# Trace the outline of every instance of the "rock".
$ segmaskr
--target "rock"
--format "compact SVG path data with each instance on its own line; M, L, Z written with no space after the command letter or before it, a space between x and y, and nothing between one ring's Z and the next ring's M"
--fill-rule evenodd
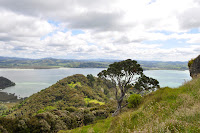
M200 54L197 58L190 60L188 64L190 73L190 75L192 78L196 77L199 73L200 75Z
M0 77L0 89L4 89L8 87L16 85L15 84L15 83L4 77Z

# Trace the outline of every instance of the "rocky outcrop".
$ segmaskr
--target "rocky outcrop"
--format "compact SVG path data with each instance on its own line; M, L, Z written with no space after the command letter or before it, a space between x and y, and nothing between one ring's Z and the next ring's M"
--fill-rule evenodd
M188 64L190 73L190 75L192 78L196 77L199 73L200 75L200 54L197 58L190 60Z
M15 84L15 83L4 77L0 77L0 89L4 89L8 87L16 85Z

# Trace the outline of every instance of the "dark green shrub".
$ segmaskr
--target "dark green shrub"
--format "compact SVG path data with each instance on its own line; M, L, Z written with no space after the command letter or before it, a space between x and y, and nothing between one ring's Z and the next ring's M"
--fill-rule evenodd
M88 85L92 87L94 86L94 83L95 79L93 75L92 74L88 74L87 77L88 81L89 81Z
M130 95L130 97L128 99L128 108L131 108L136 107L140 104L142 100L142 96L139 94L134 94Z
M67 107L64 109L70 112L75 112L77 109L76 108L72 106L73 107Z
M83 121L84 125L86 125L93 122L95 118L94 114L90 113L88 113L84 115L84 117Z
M95 110L97 111L93 111L93 112L96 117L96 119L104 119L108 117L109 115L107 111L105 110Z

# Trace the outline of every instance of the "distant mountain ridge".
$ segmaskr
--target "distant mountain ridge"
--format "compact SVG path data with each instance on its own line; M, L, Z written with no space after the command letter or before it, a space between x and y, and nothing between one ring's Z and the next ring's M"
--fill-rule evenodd
M110 64L114 62L120 61L121 60L107 59L81 59L83 60L75 59L62 59L50 58L32 59L26 58L8 57L4 57L0 56L0 68L25 68L38 69L57 68L63 67L70 68L107 68L109 65ZM187 63L188 62L174 61L146 61L138 60L138 63L142 66L144 70L188 70Z

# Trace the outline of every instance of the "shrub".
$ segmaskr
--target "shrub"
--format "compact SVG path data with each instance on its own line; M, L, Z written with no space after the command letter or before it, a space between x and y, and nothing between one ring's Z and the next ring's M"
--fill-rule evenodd
M93 122L95 118L94 114L90 113L88 113L84 115L84 117L83 121L84 125L86 125Z
M2 104L0 104L0 114L7 110L8 109L6 105Z
M128 99L128 107L131 108L136 107L140 104L142 100L142 96L139 94L134 94L130 95L130 97Z
M71 107L67 107L64 109L70 112L74 112L78 110L74 107L72 106Z
M190 68L193 63L195 59L190 59L192 60L188 61L188 67Z

